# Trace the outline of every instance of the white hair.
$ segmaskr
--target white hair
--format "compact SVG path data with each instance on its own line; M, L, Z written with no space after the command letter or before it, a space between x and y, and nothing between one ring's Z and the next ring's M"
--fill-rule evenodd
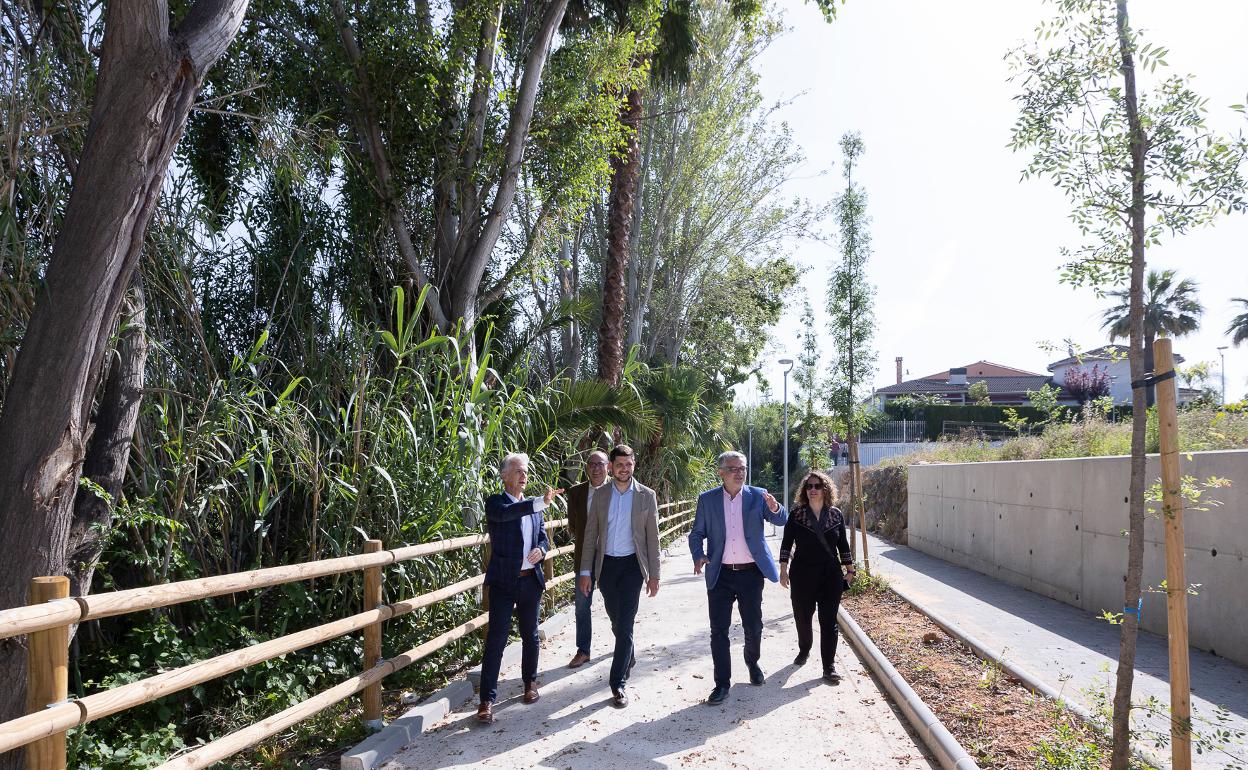
M743 453L736 451L727 451L720 454L717 459L717 464L719 468L723 468L725 464L728 460L740 460L743 464L747 462L747 458Z
M530 458L526 453L518 452L514 452L506 455L502 460L500 466L500 474L505 474L513 463L519 462L524 464L528 468Z

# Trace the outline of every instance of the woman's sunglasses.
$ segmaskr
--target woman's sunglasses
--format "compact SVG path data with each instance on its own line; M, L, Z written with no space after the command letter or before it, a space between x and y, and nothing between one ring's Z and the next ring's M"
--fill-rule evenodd
M821 491L825 488L823 482L816 482L812 483L808 483L804 486L806 490L816 491Z

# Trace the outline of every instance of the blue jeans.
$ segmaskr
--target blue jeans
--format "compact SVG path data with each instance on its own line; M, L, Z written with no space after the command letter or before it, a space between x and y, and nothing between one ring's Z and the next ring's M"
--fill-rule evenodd
M715 586L708 591L708 607L711 635L711 647L714 669L714 680L717 687L730 685L732 670L729 637L733 604L737 604L744 633L744 658L748 668L757 666L761 655L761 639L763 626L761 605L764 581L762 573L756 567L739 571L724 569L720 571Z
M592 628L592 615L591 611L592 597L597 583L591 577L590 591L588 595L582 593L579 589L575 591L575 598L574 602L575 610L576 640L577 651L585 655L590 655Z

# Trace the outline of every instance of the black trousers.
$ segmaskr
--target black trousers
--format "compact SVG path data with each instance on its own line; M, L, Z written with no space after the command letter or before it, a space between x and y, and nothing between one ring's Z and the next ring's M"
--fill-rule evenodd
M615 640L614 653L608 682L613 692L622 689L627 682L634 653L634 622L638 610L643 578L636 554L622 557L605 556L602 565L602 573L598 580L598 588L602 596L604 607L610 619Z
M711 648L716 686L729 686L731 681L731 661L729 637L733 604L737 604L744 633L744 657L747 667L757 666L761 655L761 640L763 625L761 604L764 581L762 573L756 567L738 571L726 569L720 571L714 587L708 590L708 608L711 631Z
M536 569L542 569L539 564L532 572L514 580L490 585L489 625L483 657L480 687L480 701L493 703L497 697L497 685L503 652L508 640L513 612L517 619L522 646L522 679L525 684L536 681L539 653L538 622L542 585L536 576Z
M842 574L839 565L831 564L822 567L806 568L790 568L790 590L795 623L798 636L799 652L809 652L813 644L812 617L817 609L820 628L820 650L823 668L826 672L833 669L838 639L837 612L843 591Z

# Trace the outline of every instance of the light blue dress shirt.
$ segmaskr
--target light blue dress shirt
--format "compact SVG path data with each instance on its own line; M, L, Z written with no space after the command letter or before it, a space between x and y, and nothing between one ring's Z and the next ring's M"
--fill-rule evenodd
M634 478L623 493L613 482L611 486L611 499L608 513L607 534L605 549L606 556L621 557L635 554L632 521L633 496L636 482Z

